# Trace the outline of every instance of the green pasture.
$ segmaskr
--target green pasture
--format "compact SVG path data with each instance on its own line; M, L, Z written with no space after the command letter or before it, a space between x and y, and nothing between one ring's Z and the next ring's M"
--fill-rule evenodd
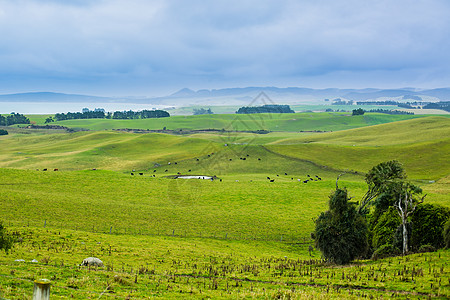
M92 130L117 129L121 129L125 128L136 129L162 130L164 127L168 130L192 130L207 129L249 131L263 130L276 131L289 131L293 132L306 131L335 131L379 124L421 117L410 115L391 115L374 113L366 114L363 116L352 116L348 113L296 113L294 114L221 114L190 116L172 116L167 118L149 119L118 120L110 119L95 119L69 120L51 123L72 128L84 128Z
M10 254L0 253L0 299L30 299L34 279L43 277L53 280L52 298L102 298L137 299L149 297L180 298L342 299L377 298L450 298L449 250L374 261L360 261L341 267L322 263L318 250L309 251L315 218L327 208L328 196L336 187L336 177L340 174L339 186L347 188L354 201L361 199L367 188L363 175L374 165L393 158L402 162L409 177L423 188L427 202L450 206L450 126L448 117L425 117L370 114L355 117L340 113L302 113L282 115L230 115L178 116L162 119L128 120L80 120L57 122L62 126L88 128L92 131L66 132L60 130L8 128L10 135L0 137L0 219L9 230L17 233L21 240ZM108 130L113 128L158 129L174 129L193 130L209 128L249 131L263 129L272 130L267 134L244 132L192 132L174 135L161 133L144 134ZM104 268L87 268L76 266L87 256L98 256L106 263ZM216 176L215 180L173 179L177 175ZM311 177L317 180L302 182Z
M338 132L318 134L282 140L266 146L268 149L287 156L309 160L319 164L325 164L333 168L355 170L363 173L379 162L395 159L403 163L410 178L420 180L436 180L450 174L450 119L441 117L429 117L421 119L417 119L380 125Z
M344 111L351 112L353 109L362 108L365 110L379 109L392 110L399 110L399 106L385 105L342 105L320 104L315 105L311 104L301 105L294 105L289 106L296 112L324 112L328 109ZM242 106L236 105L223 106L193 105L194 106L183 107L179 107L170 110L170 115L192 115L194 110L202 108L206 109L210 108L214 114L233 114Z
M27 299L31 297L34 279L47 278L52 282L51 299L63 299L67 298L84 299L92 298L137 299L153 297L175 299L198 299L202 298L227 299L255 298L260 299L343 299L379 298L420 299L427 298L446 299L450 296L449 269L450 250L391 258L375 261L358 261L346 266L335 266L322 263L317 249L309 253L301 243L192 238L162 236L104 234L61 229L26 227L11 227L23 238L10 254L0 254L0 296L13 299ZM102 257L105 267L79 267L82 260L89 256ZM32 263L33 258L39 262Z

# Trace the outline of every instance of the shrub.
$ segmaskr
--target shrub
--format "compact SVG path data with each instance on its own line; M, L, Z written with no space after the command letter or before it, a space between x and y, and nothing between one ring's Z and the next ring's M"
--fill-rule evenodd
M391 244L385 244L381 246L373 253L372 258L374 260L380 259L392 256L396 256L402 253L401 252L398 248L395 247Z
M420 253L431 252L435 252L436 250L436 248L431 245L427 244L428 245L424 245L420 246L419 250L417 251Z
M0 129L0 135L8 135L8 131L3 129Z
M0 221L0 250L4 250L7 252L12 248L14 241L13 237L9 234L3 226L3 225Z
M329 211L323 212L316 221L315 233L316 239L316 245L320 250L326 259L338 264L346 264L358 257L362 257L367 253L368 247L367 235L368 231L365 220L348 201L347 191L344 189L338 189L330 196L329 205Z
M388 244L393 245L394 241L394 236L397 229L401 224L400 218L395 208L393 207L389 207L388 210L383 213L378 220L372 231L372 248L376 249L383 245Z
M450 220L448 220L445 224L443 234L445 246L446 248L450 248Z
M450 209L437 205L428 204L418 205L411 219L412 225L412 237L411 244L414 249L419 249L423 245L431 245L437 249L444 247L445 243L443 237L444 225L450 216Z

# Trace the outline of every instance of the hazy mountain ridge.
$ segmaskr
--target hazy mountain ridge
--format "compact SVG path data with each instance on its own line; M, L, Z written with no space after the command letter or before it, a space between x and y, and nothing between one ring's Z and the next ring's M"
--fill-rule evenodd
M246 87L242 88L204 89L195 91L188 88L184 88L168 96L148 98L149 97L106 97L48 92L37 92L0 95L0 102L78 102L111 103L117 102L126 103L143 103L179 106L188 105L248 105L259 96L265 96L264 102L295 104L315 104L324 103L325 98L331 100L339 98L356 101L362 101L392 98L399 100L418 99L419 96L424 101L429 101L433 102L450 100L450 88L441 88L420 90L412 88L390 89L378 89L374 88L356 89L341 89L335 88L317 89L297 87L277 88L279 87Z

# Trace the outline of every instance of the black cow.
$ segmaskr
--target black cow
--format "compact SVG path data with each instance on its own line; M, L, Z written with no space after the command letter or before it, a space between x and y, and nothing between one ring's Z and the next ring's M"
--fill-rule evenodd
M270 182L274 182L274 179L271 179Z
M143 175L143 173L139 173L139 175Z

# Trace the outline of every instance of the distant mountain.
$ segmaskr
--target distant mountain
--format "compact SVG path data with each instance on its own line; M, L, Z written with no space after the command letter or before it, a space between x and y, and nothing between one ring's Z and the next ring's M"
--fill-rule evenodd
M188 88L184 88L168 96L151 98L139 97L123 97L117 98L47 92L38 92L0 95L0 102L44 102L117 103L128 103L151 104L170 106L209 105L253 105L276 104L323 104L328 103L337 98L356 101L393 100L398 101L410 101L419 98L427 102L450 101L450 88L419 90L414 88L384 89L367 88L363 89L340 89L336 88L316 89L297 87L280 88L276 87L245 87L243 88L205 89L195 91ZM325 99L330 99L327 103Z

